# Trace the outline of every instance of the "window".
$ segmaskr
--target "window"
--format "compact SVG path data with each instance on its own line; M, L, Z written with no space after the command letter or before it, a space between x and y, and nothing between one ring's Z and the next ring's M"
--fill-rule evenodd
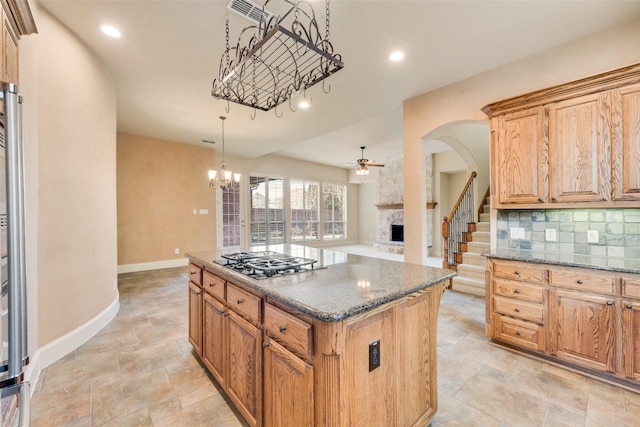
M222 222L223 248L239 247L241 243L240 201L240 185L233 185L228 188L222 190Z
M285 239L284 190L283 183L283 179L279 178L258 177L252 176L250 179L251 203L251 236L250 241L252 245L270 244L277 243L284 243Z
M309 182L290 180L291 216L291 242L295 242L313 240L319 240L318 228L319 214L319 184L314 182Z
M323 240L342 239L346 238L346 186L342 185L327 184L323 184L322 198L323 214Z

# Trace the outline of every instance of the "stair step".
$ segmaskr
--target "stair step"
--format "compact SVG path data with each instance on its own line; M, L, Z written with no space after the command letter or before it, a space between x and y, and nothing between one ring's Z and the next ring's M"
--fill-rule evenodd
M491 229L490 226L490 222L479 222L477 223L476 224L476 231L490 233Z
M462 277L466 279L474 279L480 281L485 281L485 267L481 266L465 264L459 264L457 272L458 272L458 277Z
M463 262L462 264L479 266L485 268L486 264L486 257L480 254L472 252L467 252L463 254Z
M471 241L475 242L479 242L490 243L490 240L491 236L490 232L478 231L476 231L472 233L472 237Z
M481 213L480 216L479 222L490 222L490 213Z
M489 213L490 211L490 204L487 204L483 205L483 213Z
M454 277L453 280L452 289L456 291L476 295L481 296L485 296L485 285L484 281L479 281L471 279L460 277Z
M490 252L490 245L489 243L481 242L468 242L467 245L468 252L472 252L480 254L485 254Z

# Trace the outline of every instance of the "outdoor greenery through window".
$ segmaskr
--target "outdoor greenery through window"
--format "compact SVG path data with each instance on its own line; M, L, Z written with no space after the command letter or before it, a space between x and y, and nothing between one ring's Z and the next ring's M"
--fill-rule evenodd
M290 185L291 211L291 242L313 240L319 240L318 228L319 218L319 183L291 180Z
M284 189L283 178L277 178L259 177L251 176L250 181L251 207L250 206L251 220L251 245L264 244L285 243L285 238Z
M323 219L323 240L342 239L346 238L346 186L333 184L323 184L322 197Z

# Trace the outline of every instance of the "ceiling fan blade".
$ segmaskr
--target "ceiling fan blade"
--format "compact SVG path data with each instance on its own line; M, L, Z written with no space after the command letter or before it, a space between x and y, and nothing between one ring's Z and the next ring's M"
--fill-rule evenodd
M369 167L383 167L385 166L384 164L372 163L370 162L366 164Z

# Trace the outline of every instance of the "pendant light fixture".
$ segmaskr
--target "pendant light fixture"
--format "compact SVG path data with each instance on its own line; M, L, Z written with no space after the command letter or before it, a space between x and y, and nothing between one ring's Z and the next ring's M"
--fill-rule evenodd
M209 186L214 189L218 188L225 190L232 186L240 183L241 173L234 173L226 169L226 164L224 156L225 148L224 125L226 118L225 116L220 116L222 124L222 159L220 171L212 170L208 170Z

